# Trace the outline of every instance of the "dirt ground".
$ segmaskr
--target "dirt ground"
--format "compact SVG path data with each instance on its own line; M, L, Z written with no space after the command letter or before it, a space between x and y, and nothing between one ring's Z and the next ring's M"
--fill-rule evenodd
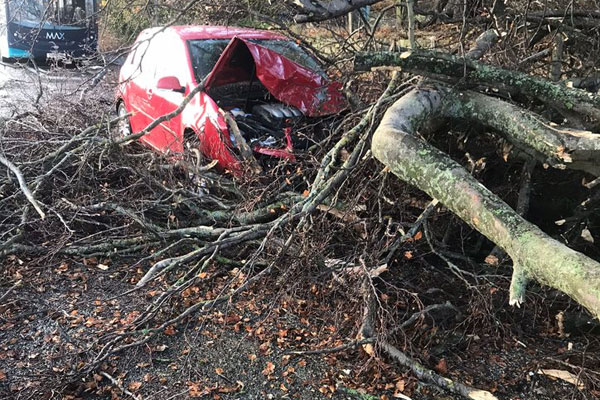
M353 328L352 315L339 315L331 310L341 309L344 300L333 288L314 286L305 291L297 290L293 295L276 289L276 282L252 289L236 302L200 318L192 318L183 325L166 329L159 339L113 356L100 368L142 399L210 398L219 399L326 399L400 398L400 393L415 399L455 398L418 382L410 374L384 357L371 357L359 349L329 354L299 356L286 353L294 350L323 349L337 346L348 341ZM65 386L64 376L77 376L77 370L96 355L95 340L116 327L126 326L157 292L151 288L132 295L122 296L139 276L125 265L100 269L96 265L49 259L47 265L31 265L14 257L3 264L2 292L6 291L11 278L19 278L24 282L4 301L0 310L0 392L3 399L86 399L129 398L99 371ZM502 399L522 399L592 398L599 393L539 373L544 369L563 369L570 364L581 371L586 383L598 379L597 336L581 334L560 338L552 320L529 320L530 312L508 311L517 320L492 334L479 335L465 332L459 325L451 331L424 323L415 333L417 343L424 339L430 343L425 354L414 354L444 375L493 392ZM219 288L224 277L209 277L205 287L194 288L172 305L176 309L194 300L195 292Z

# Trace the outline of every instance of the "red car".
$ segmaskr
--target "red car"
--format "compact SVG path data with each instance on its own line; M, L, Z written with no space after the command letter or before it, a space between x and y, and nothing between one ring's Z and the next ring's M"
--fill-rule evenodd
M247 145L257 154L294 160L295 127L299 121L338 113L347 106L340 90L341 85L328 79L317 62L294 41L277 33L242 28L207 26L177 26L173 27L147 29L140 34L120 71L117 106L119 116L132 113L128 120L124 119L119 131L124 135L142 131L154 120L177 109L187 94L201 83L205 86L176 117L162 123L139 139L161 153L180 154L189 146L198 147L203 155L217 161L221 168L239 175L243 170L232 125L236 125Z

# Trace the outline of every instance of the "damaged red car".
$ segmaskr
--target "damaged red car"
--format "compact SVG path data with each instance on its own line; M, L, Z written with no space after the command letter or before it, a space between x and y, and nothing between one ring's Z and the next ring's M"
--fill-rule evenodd
M140 34L120 71L117 104L118 115L123 116L130 113L129 119L124 117L118 131L123 135L142 131L156 119L177 109L188 94L198 85L203 85L203 89L191 99L180 114L158 125L139 140L162 153L174 155L184 153L186 148L197 148L207 158L218 161L220 168L240 175L244 169L237 141L240 137L255 154L271 157L295 160L294 148L299 140L294 128L304 121L338 113L347 107L340 84L329 79L316 60L294 41L277 33L242 28L207 26L176 26L147 29Z

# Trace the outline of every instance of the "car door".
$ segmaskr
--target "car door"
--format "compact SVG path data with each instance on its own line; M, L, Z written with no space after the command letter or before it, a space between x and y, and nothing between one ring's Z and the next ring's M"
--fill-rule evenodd
M140 70L140 76L134 80L137 84L135 90L132 94L140 115L138 118L142 125L139 131L144 129L164 114L160 108L156 106L157 102L156 73L158 65L161 62L163 49L163 39L164 33L158 32L149 37L147 50L141 55ZM164 128L164 124L159 124L142 137L140 140L161 152L169 152L169 144L172 140L172 136Z
M131 52L121 70L120 83L120 89L127 111L131 113L130 120L130 124L133 132L136 133L144 129L150 121L149 117L145 112L145 99L146 93L144 81L150 71L146 71L150 66L143 62L146 58L149 43L147 37L142 33L134 45Z
M183 43L180 38L175 35L164 34L159 39L157 43L160 49L160 57L156 58L156 67L152 92L148 98L149 106L158 117L171 113L179 107L188 91L190 80L186 51ZM152 138L164 152L179 153L183 151L183 135L182 112L161 123L157 128ZM178 79L182 87L187 88L185 93L167 89L158 89L157 84L160 79L166 77L174 77Z

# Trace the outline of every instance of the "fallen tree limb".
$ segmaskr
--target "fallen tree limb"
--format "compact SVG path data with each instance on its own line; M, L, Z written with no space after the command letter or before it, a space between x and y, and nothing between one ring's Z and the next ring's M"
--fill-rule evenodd
M563 169L567 167L585 171L596 176L600 176L600 135L588 131L571 129L554 126L537 115L522 108L499 99L475 92L469 91L458 92L453 90L448 90L444 92L442 111L443 115L450 118L474 121L482 125L492 128L501 133L510 141L521 149L541 162L546 163L556 168Z
M375 339L371 338L365 339L352 341L348 343L338 346L330 348L318 349L313 350L295 351L287 351L283 354L298 355L306 355L329 354L339 352L354 348L366 344L371 344L375 342Z
M39 215L40 215L41 219L45 219L46 216L40 205L34 197L28 187L22 172L21 170L10 161L4 157L0 155L0 163L4 164L17 178L20 188L23 193L27 199L32 205Z
M591 94L581 90L570 88L550 82L544 79L519 72L504 69L453 55L427 50L413 50L403 49L399 52L363 52L356 55L354 65L355 71L369 71L372 67L395 66L405 71L436 78L439 78L457 83L463 81L472 84L480 84L496 86L508 86L527 96L534 97L561 110L572 111L600 120L600 96Z
M295 22L300 23L323 21L345 15L353 11L366 6L380 2L381 0L335 0L324 2L326 1L304 0L296 0L294 3L298 6L299 11L294 17Z
M377 338L375 344L397 362L401 365L408 368L416 375L418 379L432 383L452 393L459 394L466 398L476 400L493 400L497 398L491 394L492 393L482 390L475 389L443 377L435 372L426 368L416 360L410 357L384 339L380 338L376 335L376 325L377 309L379 302L372 280L368 273L362 284L362 293L365 305L364 304L363 318L361 326L357 335L357 342L364 342L369 339ZM416 313L401 326L407 327L426 312L430 312L440 307L453 309L454 308L449 302L445 305L434 305L423 310L422 313ZM373 355L373 345L367 341L362 347L369 355Z
M444 153L432 146L415 134L420 126L430 119L439 117L439 112L442 107L442 94L435 89L423 88L414 90L400 99L387 111L374 135L372 143L372 153L399 178L417 187L438 200L446 207L506 251L512 259L516 273L513 293L518 293L526 280L520 278L525 274L542 283L563 291L588 309L596 316L600 316L600 264L588 257L571 249L548 236L537 227L524 219L472 176L461 166ZM509 303L518 304L519 298L511 298Z
M421 364L404 353L389 343L385 341L379 345L383 351L387 353L390 357L403 366L408 368L421 380L430 382L453 393L458 394L466 398L476 400L491 400L498 398L488 391L471 388L459 382L453 381L440 375L433 371L426 368Z

